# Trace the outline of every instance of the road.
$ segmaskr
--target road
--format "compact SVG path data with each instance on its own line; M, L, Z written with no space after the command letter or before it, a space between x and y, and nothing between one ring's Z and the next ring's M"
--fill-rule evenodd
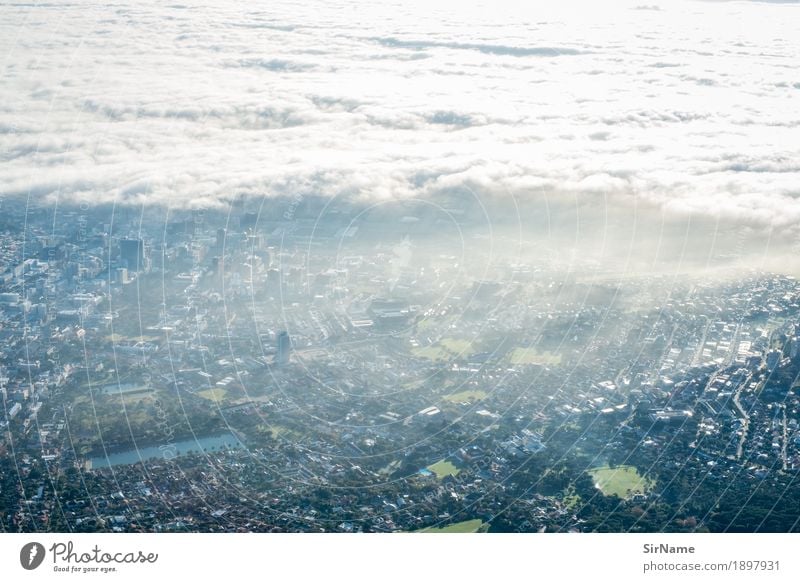
M705 347L705 343L707 338L708 332L712 324L711 318L707 317L706 318L707 321L703 331L702 337L699 344L693 359L692 365L698 365L701 360L703 351Z
M786 406L783 404L782 410L783 414L782 425L782 446L781 451L782 469L785 471L788 467L787 455L788 435L788 431L786 410Z
M743 421L741 429L742 431L737 448L736 459L740 460L742 456L744 444L746 440L749 428L750 421L749 416L742 406L739 400L740 395L744 387L748 385L752 377L751 373L744 381L740 383L735 392L733 398L734 404Z

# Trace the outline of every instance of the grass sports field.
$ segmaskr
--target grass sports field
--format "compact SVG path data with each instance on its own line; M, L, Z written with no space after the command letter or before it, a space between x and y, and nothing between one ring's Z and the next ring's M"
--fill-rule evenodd
M484 525L481 519L475 519L471 520L460 522L446 526L426 528L417 531L421 533L475 533L481 531Z
M601 490L604 495L616 495L622 498L626 498L632 495L646 493L653 485L652 481L648 478L640 475L635 467L622 465L614 468L606 466L597 468L589 471L597 487Z
M445 338L435 344L428 346L414 348L410 351L417 357L423 358L435 361L442 360L448 360L457 357L468 356L471 352L471 342L464 340L453 338Z
M460 471L454 464L449 461L443 460L426 467L427 469L435 473L438 479L442 479L449 475L457 475Z
M465 390L445 396L444 400L455 404L476 402L484 399L488 394L482 390Z
M532 348L521 348L516 348L510 353L509 360L512 365L529 365L533 364L546 366L557 365L561 362L561 355L548 352L539 352Z
M203 398L213 401L220 402L227 396L227 391L221 388L211 388L196 393Z

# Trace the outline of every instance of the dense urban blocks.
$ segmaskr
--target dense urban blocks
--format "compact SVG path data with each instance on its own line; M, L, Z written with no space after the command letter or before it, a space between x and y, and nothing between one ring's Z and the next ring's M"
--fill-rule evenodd
M8 227L0 233L4 259L0 267L0 522L6 531L486 531L490 532L625 531L794 531L798 522L797 508L786 500L800 498L800 389L800 285L795 278L769 273L732 272L726 277L611 274L592 261L568 277L540 251L501 260L476 237L467 239L466 265L458 261L451 241L420 221L385 218L378 224L359 219L343 206L330 224L302 218L299 205L290 228L280 213L257 215L243 204L227 214L190 212L171 218L166 228L138 229L118 215L114 230L99 208L76 240L69 221L59 222L55 234L45 213L28 218L28 232Z

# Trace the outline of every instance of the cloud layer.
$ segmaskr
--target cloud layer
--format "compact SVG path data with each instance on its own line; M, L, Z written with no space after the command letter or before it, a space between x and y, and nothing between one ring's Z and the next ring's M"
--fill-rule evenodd
M378 3L359 0L330 2L200 3L3 3L0 11L0 195L175 206L220 204L242 193L259 196L308 193L368 200L430 195L465 188L490 196L546 195L648 204L678 214L699 214L761 225L792 227L800 222L800 45L800 7L778 2L672 2L602 6L589 2L529 3L412 2Z

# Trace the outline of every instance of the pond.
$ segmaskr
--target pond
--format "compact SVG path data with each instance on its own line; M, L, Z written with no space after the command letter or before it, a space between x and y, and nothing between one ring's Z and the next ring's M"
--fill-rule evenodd
M243 443L233 433L214 435L184 440L169 444L169 449L163 449L156 445L111 453L107 455L94 457L90 459L92 469L96 469L137 463L145 460L172 458L178 453L183 456L190 452L200 453L214 451L226 447L244 447Z

